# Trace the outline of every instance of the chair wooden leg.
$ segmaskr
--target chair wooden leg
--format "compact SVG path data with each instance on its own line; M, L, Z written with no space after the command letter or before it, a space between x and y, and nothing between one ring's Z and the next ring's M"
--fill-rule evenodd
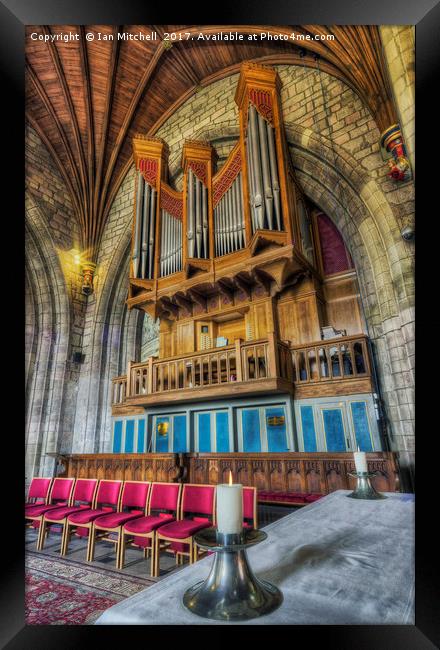
M65 544L66 533L67 523L65 520L64 523L62 525L62 533L60 551L60 555L63 555L63 551Z
M89 536L87 554L87 561L91 563L94 559L95 545L95 528L93 524L92 524L89 530Z
M63 556L67 555L69 542L70 542L70 538L72 533L72 531L69 524L66 521L65 527L64 542L62 546L61 553Z
M154 576L156 559L155 558L155 549L156 535L153 531L153 536L150 538L151 546L149 550L147 547L143 550L146 551L150 550L150 574L153 578ZM145 556L148 557L148 555Z
M116 568L119 569L121 568L120 563L121 547L121 543L122 527L120 527L118 533L118 538L116 546Z
M119 561L119 565L116 567L119 569L124 569L125 559L126 537L123 531L121 529L120 536L120 544Z
M44 517L43 516L40 520L40 525L38 531L37 546L37 550L41 550L45 547L44 546L46 531L46 527L47 525L44 519Z
M153 571L152 576L155 577L159 577L160 571L160 539L157 533L154 542L154 563L152 560Z
M193 547L193 551L194 563L196 563L197 562L199 558L198 557L198 548L194 541L193 543L192 541Z

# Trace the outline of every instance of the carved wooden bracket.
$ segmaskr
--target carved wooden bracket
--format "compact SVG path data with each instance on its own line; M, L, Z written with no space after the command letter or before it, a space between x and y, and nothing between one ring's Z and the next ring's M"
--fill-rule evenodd
M246 295L248 299L251 299L252 287L252 286L242 275L238 274L238 275L234 276L234 281L239 289L241 289Z
M194 302L201 306L204 312L208 311L207 310L207 297L195 289L191 288L192 289L189 289L187 293L193 302Z
M175 294L174 294L173 298L180 307L186 311L188 316L191 316L193 307L193 302L187 298L186 298L184 294L180 292L179 292Z

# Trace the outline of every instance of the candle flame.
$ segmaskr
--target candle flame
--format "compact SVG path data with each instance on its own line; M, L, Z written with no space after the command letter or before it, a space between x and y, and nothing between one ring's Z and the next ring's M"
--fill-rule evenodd
M229 485L232 485L232 473L230 469L229 474Z

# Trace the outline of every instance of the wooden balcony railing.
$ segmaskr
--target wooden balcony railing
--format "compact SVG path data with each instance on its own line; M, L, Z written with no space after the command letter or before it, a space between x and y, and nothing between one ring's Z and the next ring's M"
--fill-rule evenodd
M371 374L366 335L351 336L292 347L276 339L271 333L268 338L251 341L236 340L234 344L219 348L189 353L164 359L156 359L152 357L146 362L129 364L127 376L121 376L113 379L113 404L123 404L127 399L187 389L200 389L243 382L251 382L270 379L280 379L293 383L298 387L304 385L315 385L321 382L332 383L332 380L340 380L369 378Z
M366 377L370 376L371 372L368 350L367 338L364 334L360 336L348 336L326 341L321 341L299 346L292 346L293 376L294 382L298 384Z
M113 400L113 404L120 404L124 403L126 398L127 380L127 376L120 376L113 379L113 394L112 392Z

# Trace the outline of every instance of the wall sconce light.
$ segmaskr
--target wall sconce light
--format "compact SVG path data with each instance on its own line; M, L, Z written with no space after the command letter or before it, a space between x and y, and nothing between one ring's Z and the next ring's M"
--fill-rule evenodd
M396 181L404 182L412 179L412 172L401 130L399 124L394 124L382 133L380 141L381 150L383 158L387 161L390 169L388 176Z
M93 285L93 279L94 273L96 269L96 264L92 262L86 262L82 264L83 283L82 286L82 293L87 296L93 293L94 288Z

